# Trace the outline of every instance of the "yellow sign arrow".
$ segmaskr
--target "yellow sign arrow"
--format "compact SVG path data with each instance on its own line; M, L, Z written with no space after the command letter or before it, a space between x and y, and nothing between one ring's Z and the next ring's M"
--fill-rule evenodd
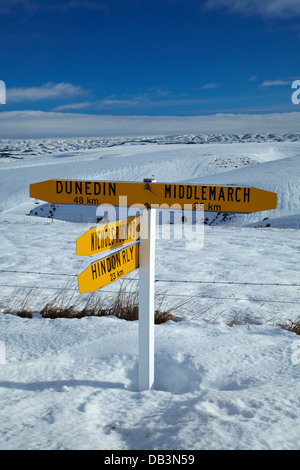
M96 227L91 229L85 233L76 240L76 255L90 256L133 242L139 239L139 217L133 217L123 220L114 222L104 225L99 225Z
M204 211L248 213L276 209L277 203L277 194L272 192L251 187L198 185L153 182L149 183L127 182L87 181L63 180L50 180L30 185L30 197L53 203L97 205L108 204L116 206L142 206L169 209L190 209L195 210L204 208Z
M93 263L80 274L78 276L79 293L92 292L109 284L119 279L139 267L139 243L129 246Z

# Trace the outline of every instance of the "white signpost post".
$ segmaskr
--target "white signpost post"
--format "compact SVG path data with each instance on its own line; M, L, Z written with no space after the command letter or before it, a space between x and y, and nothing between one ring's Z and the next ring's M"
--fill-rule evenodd
M155 277L155 237L156 215L156 209L144 209L140 216L140 251L139 282L139 390L147 390L152 388L154 381L154 319Z

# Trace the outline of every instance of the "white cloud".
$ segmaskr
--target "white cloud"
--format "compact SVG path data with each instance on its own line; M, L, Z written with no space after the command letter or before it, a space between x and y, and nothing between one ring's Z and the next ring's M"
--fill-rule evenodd
M261 16L269 18L275 17L284 18L289 18L297 16L300 16L300 0L226 0L206 0L205 8L210 10L222 8L234 13L241 14L248 16Z
M82 102L78 103L73 103L57 106L57 107L52 110L54 111L61 111L76 110L85 109L93 106L94 103L92 102Z
M214 89L218 87L218 83L208 83L204 85L203 85L202 89Z
M264 81L261 86L265 87L280 86L290 85L292 83L288 81L278 80L266 80L268 81Z
M111 108L109 109L124 107L135 107L143 103L141 99L135 98L137 99L122 99L110 98L106 98L102 100L98 100L91 102L83 102L66 104L55 107L52 111L63 111L85 109L100 109L107 108L105 109Z
M114 95L111 95L99 100L84 102L66 104L57 106L51 111L64 111L80 109L111 109L113 110L123 108L134 108L146 106L148 107L157 106L164 106L167 104L168 106L177 105L180 103L184 104L187 101L178 101L179 98L182 98L182 95L175 95L170 92L171 91L154 88L150 88L143 93L127 95L119 97ZM195 103L198 100L190 100L191 103ZM214 84L208 84L213 87L214 87Z
M142 99L137 98L131 99L122 99L106 98L96 103L96 107L100 108L109 107L136 106L142 103Z
M43 85L39 87L29 87L11 88L7 88L7 102L37 101L37 100L69 98L87 93L79 86L75 86L69 83L62 82L57 84L52 83L48 83Z
M35 138L58 137L95 137L157 135L210 134L264 132L299 132L300 112L265 114L221 114L197 116L126 116L94 115L71 113L64 113L33 111L2 111L0 115L0 138Z

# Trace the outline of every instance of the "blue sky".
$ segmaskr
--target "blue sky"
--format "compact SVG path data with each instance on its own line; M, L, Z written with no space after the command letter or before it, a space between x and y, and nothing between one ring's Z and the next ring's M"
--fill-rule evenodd
M300 110L291 101L293 81L300 78L300 0L86 0L0 0L0 79L5 82L7 90L6 105L0 105L0 113L19 110L129 116L193 116L220 113L261 113L294 112Z

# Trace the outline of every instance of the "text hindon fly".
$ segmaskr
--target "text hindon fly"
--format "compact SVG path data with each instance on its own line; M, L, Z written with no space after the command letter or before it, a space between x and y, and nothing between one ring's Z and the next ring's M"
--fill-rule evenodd
M134 253L133 252L133 246L129 246L128 248L114 254L108 257L98 261L92 264L91 266L92 280L96 279L120 267L133 260Z

